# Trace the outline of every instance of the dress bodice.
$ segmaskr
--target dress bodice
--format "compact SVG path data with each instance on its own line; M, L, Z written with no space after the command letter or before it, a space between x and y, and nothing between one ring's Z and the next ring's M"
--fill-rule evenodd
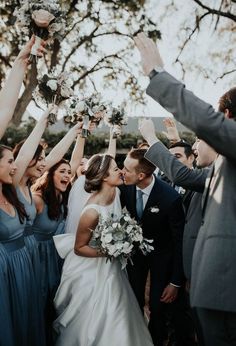
M108 205L102 206L104 205L92 204L87 204L84 208L81 215L87 210L90 209L95 209L104 220L112 215L113 215L114 219L116 219L120 217L121 216L121 212L120 193L118 189L116 189L116 194L114 199L112 203Z
M12 216L7 213L1 209L0 210L0 241L2 242L16 239L23 235L24 231L25 223L20 223L19 217L17 212L15 209L15 216Z
M48 207L46 203L44 203L44 206L42 212L36 215L36 217L32 226L33 233L36 235L39 234L51 236L54 235L57 230L60 223L62 223L63 219L63 211L62 211L58 220L53 220L49 218L48 213Z
M37 213L35 203L34 203L30 189L29 190L29 191L31 202L30 202L27 200L22 192L19 187L16 188L18 199L19 199L21 203L23 203L28 217L26 221L26 226L32 226L33 223Z

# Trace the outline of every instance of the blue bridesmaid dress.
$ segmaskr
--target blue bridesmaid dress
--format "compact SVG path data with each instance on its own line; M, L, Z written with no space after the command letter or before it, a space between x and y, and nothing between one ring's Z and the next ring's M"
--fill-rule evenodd
M1 229L0 232L0 346L14 346L14 337L12 320L11 311L10 297L9 293L10 291L8 271L7 263L7 259L5 255L5 251L4 247L1 242Z
M42 329L41 323L39 323L39 313L40 315L39 304L38 289L30 254L25 244L24 233L25 223L21 224L17 212L12 216L0 209L0 233L1 255L6 259L9 291L8 289L10 309L6 316L11 316L13 331L13 344L16 346L20 345L23 346L40 346L45 345L44 333ZM5 343L4 346L9 344Z
M59 256L56 250L53 239L53 235L64 234L65 222L63 218L63 211L58 220L51 220L48 216L48 207L45 203L42 213L37 214L37 215L32 226L33 233L38 243L38 247L39 251L41 267L41 286L43 299L43 303L45 314L46 326L47 330L46 332L47 344L50 345L52 344L52 323L55 318L55 313L54 306L53 302L56 291L60 283L61 273L63 261Z

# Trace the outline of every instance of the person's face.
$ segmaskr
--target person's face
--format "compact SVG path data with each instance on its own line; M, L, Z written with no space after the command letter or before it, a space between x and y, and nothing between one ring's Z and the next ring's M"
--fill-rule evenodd
M192 168L193 161L194 159L193 155L190 155L187 159L186 153L185 155L184 147L174 147L169 149L170 153L171 153L182 163L186 166L190 168Z
M45 151L43 150L40 155L37 161L35 159L31 160L28 167L26 171L26 175L30 178L34 178L36 179L42 176L44 169L46 165L45 158Z
M122 176L122 172L121 171L118 167L115 161L116 160L111 160L109 170L109 175L103 180L105 181L111 186L118 186L122 184L123 184Z
M128 155L125 160L124 163L124 167L122 171L123 173L124 184L126 185L130 185L137 184L140 182L140 173L138 173L136 169L138 166L138 160L132 158Z
M86 163L87 165L88 159L86 158L82 158L82 159L78 168L76 172L77 176L78 177L85 173Z
M210 165L215 159L216 155L215 151L205 142L204 141L199 139L197 142L196 147L196 152L197 156L196 159L196 163L198 167L206 167Z
M58 166L54 173L53 180L56 191L61 192L67 191L66 190L71 179L71 168L69 164L63 163L62 164Z
M0 182L3 183L8 184L12 184L13 182L13 177L15 173L17 168L14 159L13 154L10 150L6 149L4 149L2 153L3 156L2 157L0 160Z

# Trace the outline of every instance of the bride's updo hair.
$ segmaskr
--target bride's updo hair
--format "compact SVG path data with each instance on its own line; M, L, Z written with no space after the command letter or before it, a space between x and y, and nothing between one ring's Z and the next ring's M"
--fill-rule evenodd
M88 163L88 167L85 173L85 183L84 187L85 191L89 193L94 191L98 191L100 190L102 186L103 180L105 178L109 175L109 170L111 162L111 161L115 159L111 156L109 155L102 155L96 154L98 155L95 155L90 159Z

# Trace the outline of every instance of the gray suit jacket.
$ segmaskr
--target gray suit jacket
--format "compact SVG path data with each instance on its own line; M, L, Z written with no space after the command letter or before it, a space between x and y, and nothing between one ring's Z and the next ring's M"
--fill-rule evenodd
M194 251L192 264L191 291L191 304L194 306L225 311L236 311L235 287L236 283L236 174L236 122L225 118L223 113L217 112L208 104L199 99L191 92L185 89L185 86L166 72L163 72L156 75L151 81L146 92L157 101L165 108L174 115L176 119L195 132L198 136L204 140L220 154L215 163L214 172L209 190L209 195L202 198L207 201L204 218L200 229L198 235ZM209 177L206 180L206 187L209 183Z
M193 252L198 232L201 225L201 206L202 194L204 190L205 182L209 172L209 168L203 169L190 169L183 164L173 155L169 151L161 142L157 142L149 149L145 155L146 158L155 165L173 182L177 185L190 190L195 191L191 199L186 217L183 239L183 264L185 276L189 281L191 278L191 269Z

